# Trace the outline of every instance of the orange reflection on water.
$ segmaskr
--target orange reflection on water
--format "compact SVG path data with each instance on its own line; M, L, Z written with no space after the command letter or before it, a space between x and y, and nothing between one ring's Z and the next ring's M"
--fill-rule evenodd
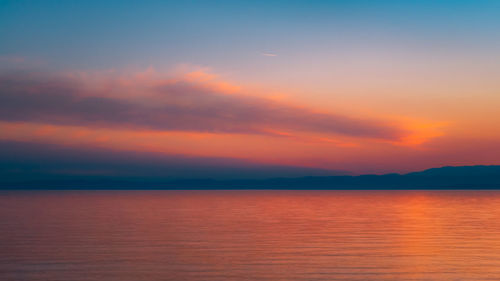
M492 191L196 191L84 191L48 192L5 192L0 194L0 247L1 251L0 270L5 280L274 280L308 280L317 279L340 280L495 280L500 274L500 192Z

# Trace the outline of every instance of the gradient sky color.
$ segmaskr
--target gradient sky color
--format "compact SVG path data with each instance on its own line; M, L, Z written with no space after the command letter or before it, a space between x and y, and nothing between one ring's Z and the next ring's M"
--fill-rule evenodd
M447 165L500 164L500 3L493 1L4 1L0 5L0 141L5 145L28 144L41 150L58 147L75 151L108 151L114 155L131 153L168 159L171 167L182 158L183 171L169 175L187 177L198 162L211 167L211 173L220 161L255 167L301 167L348 172L352 174L406 172Z

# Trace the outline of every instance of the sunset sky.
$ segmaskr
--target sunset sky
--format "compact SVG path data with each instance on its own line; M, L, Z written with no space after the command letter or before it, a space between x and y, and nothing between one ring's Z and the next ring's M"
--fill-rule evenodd
M2 174L27 170L43 173L104 175L115 174L142 176L141 172L172 177L261 177L347 173L351 174L407 172L448 165L500 164L500 1L151 1L0 1L0 153Z

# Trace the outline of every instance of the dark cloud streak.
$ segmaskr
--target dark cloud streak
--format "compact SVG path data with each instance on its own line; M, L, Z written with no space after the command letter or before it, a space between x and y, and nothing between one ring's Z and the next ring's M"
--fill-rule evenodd
M340 115L319 113L312 110L262 98L240 95L229 95L207 87L199 82L181 81L146 87L141 90L148 94L144 101L140 103L140 92L135 99L125 99L102 95L86 86L84 82L79 80L59 77L50 77L38 74L22 73L0 74L0 120L36 122L64 125L76 125L115 128L188 131L220 133L273 134L277 131L300 131L394 140L399 139L407 133L403 129L389 125L381 121L356 119Z

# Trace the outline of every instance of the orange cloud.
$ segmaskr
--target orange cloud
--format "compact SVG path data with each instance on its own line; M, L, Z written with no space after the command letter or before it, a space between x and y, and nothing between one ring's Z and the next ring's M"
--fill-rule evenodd
M418 146L432 139L439 137L444 136L443 128L449 124L446 122L417 122L413 121L406 124L407 128L411 133L404 137L398 142L396 144L407 146Z
M399 169L411 170L411 167L425 165L425 161L407 161L414 158L413 154L423 152L412 147L392 144L390 142L370 141L347 137L332 138L321 135L286 132L272 132L273 137L266 135L249 135L237 134L188 132L97 128L73 126L49 125L21 122L0 122L0 140L45 143L71 147L92 147L105 149L142 152L152 152L161 155L182 155L196 157L223 157L272 164L301 166L356 171L376 167L378 172ZM424 153L436 153L435 149L430 148Z

